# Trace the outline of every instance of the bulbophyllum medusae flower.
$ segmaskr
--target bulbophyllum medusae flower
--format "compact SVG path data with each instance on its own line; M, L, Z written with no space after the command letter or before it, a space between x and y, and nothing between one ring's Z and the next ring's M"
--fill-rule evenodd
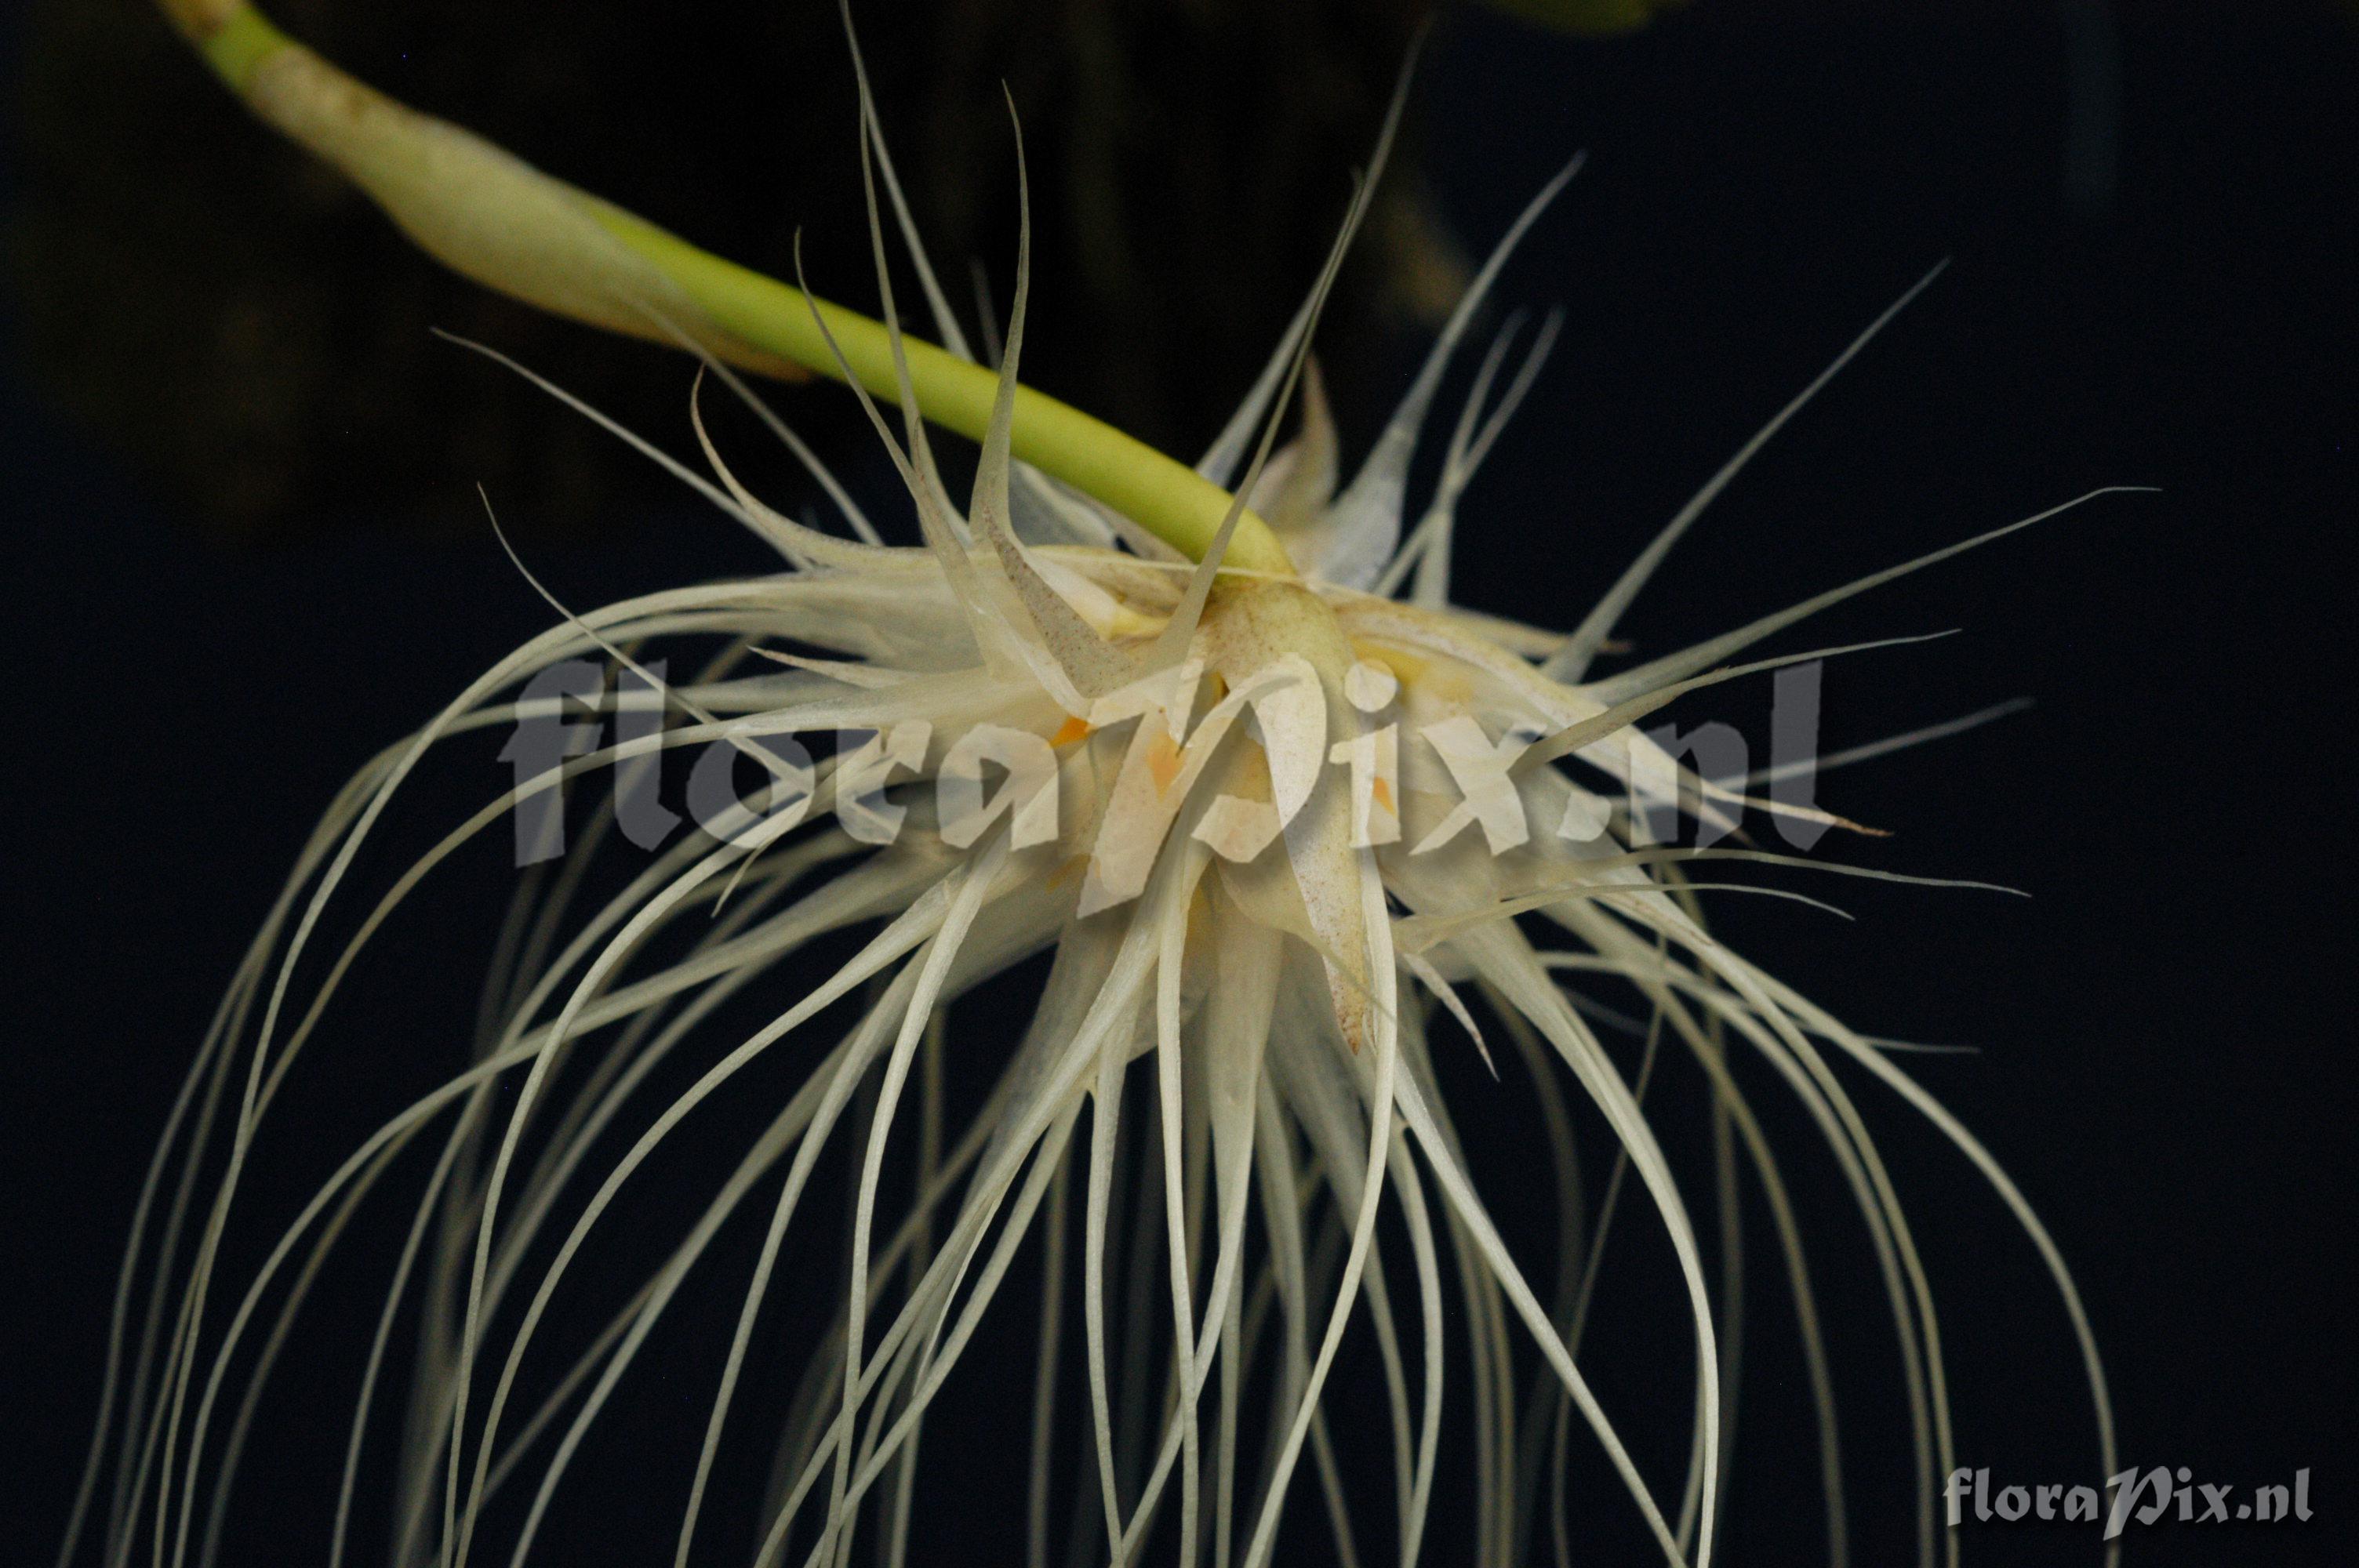
M1711 935L1700 909L1722 875L1794 867L1886 877L1724 837L1747 807L1813 829L1850 826L1790 795L1690 771L1640 720L1716 683L1854 650L1755 651L1819 609L2039 519L2031 518L1812 597L1693 647L1601 673L1614 625L1675 544L1748 458L1907 302L1894 305L1701 490L1573 628L1543 631L1451 601L1459 504L1557 335L1511 318L1445 422L1436 396L1510 249L1575 171L1549 182L1478 273L1391 419L1347 481L1309 347L1325 290L1365 208L1364 186L1320 283L1190 481L1234 493L1189 546L1107 498L1147 492L1119 449L1088 486L1024 460L1016 438L1029 286L1025 254L964 503L934 461L929 377L976 361L917 243L862 83L883 327L810 303L828 370L854 385L899 473L918 542L897 545L737 377L667 292L584 307L560 256L527 296L625 329L686 339L820 476L849 534L783 516L736 478L692 404L701 470L617 429L776 548L785 569L568 611L360 772L325 815L237 975L161 1141L125 1265L104 1408L75 1526L112 1561L211 1562L234 1481L272 1435L255 1412L313 1279L374 1189L408 1195L373 1338L303 1376L353 1410L326 1556L345 1559L356 1513L385 1524L397 1565L527 1560L552 1511L603 1505L567 1476L685 1290L725 1290L731 1326L680 1443L633 1438L643 1494L677 1500L677 1560L899 1563L929 1487L925 1422L968 1389L1000 1402L1032 1476L1023 1507L1035 1563L1078 1507L1100 1559L1267 1563L1289 1501L1359 1560L1521 1561L1583 1442L1612 1469L1667 1561L1710 1561L1726 1476L1731 1228L1748 1193L1771 1214L1813 1392L1831 1555L1847 1550L1832 1387L1796 1211L1745 1083L1766 1076L1796 1098L1849 1184L1889 1297L1913 1426L1920 1561L1933 1561L1932 1481L1954 1464L1933 1291L1851 1082L1873 1078L1921 1111L1996 1187L2055 1274L2088 1366L2107 1472L2113 1440L2094 1343L2057 1249L1996 1162L1873 1040ZM517 899L477 1049L266 1224L249 1161L290 1074L335 1072L336 993L361 946L445 856L572 784L618 809L636 767L689 748L766 783L656 847L603 903L574 896L616 835L592 829ZM1576 1116L1603 1130L1615 1174L1669 1241L1691 1349L1662 1384L1691 1413L1685 1466L1649 1474L1577 1357L1604 1219L1580 1210ZM586 657L622 674L579 703L602 719L454 830L353 919L355 857L423 756L451 737L557 712L537 681ZM668 1193L678 1226L620 1280L578 1261L716 1101L775 1089L790 1081L717 1187ZM1460 1134L1434 1059L1468 1045L1544 1111L1546 1148L1474 1151ZM1708 1093L1713 1149L1667 1150L1642 1098L1659 1048L1687 1053ZM1557 1256L1518 1259L1485 1206L1484 1176L1570 1195ZM235 57L266 117L318 147L332 134L268 38ZM1339 1351L1355 1321L1373 1340L1386 1421L1329 1422ZM980 1331L1019 1303L1038 1318L1025 1374L961 1381ZM886 212L912 257L942 350L903 338L895 313ZM963 998L1045 954L1028 1023L1012 1032ZM1429 1541L1429 1513L1473 1454L1473 1541ZM350 159L389 207L440 198L399 159ZM829 1312L779 1311L783 1279L841 1279ZM813 1195L829 1154L849 1173L850 1214ZM1411 509L1411 459L1438 441L1439 476ZM404 217L427 243L478 244L479 232ZM949 1059L984 1065L979 1096L945 1091ZM1683 845L1657 826L1675 811L1714 831ZM556 199L495 158L485 178ZM437 168L491 155L440 140ZM731 1002L766 1020L723 1035Z

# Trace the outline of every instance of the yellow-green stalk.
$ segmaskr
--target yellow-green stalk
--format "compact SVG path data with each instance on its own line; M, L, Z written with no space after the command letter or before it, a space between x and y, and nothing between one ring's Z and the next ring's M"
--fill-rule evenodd
M464 276L543 308L615 331L661 339L669 328L690 332L719 358L771 375L843 374L819 321L821 317L858 384L880 397L897 396L891 335L883 323L702 251L673 233L536 169L463 128L412 111L358 81L288 37L245 0L159 0L222 80L264 121L353 178L421 248ZM1190 558L1201 560L1219 532L1233 497L1183 464L1074 407L1027 387L1016 392L1012 454L1125 515ZM979 441L988 427L997 384L993 372L925 341L903 338L916 402L928 420ZM1249 511L1240 517L1222 562L1242 570L1292 575L1288 555L1262 519Z

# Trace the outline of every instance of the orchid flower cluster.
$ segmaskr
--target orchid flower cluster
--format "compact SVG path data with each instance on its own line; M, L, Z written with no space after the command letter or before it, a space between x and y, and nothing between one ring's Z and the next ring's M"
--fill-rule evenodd
M1060 1501L1085 1519L1087 1557L1261 1567L1323 1523L1340 1558L1510 1563L1577 1537L1560 1477L1582 1449L1603 1457L1668 1563L1712 1562L1727 1477L1740 1205L1770 1213L1813 1396L1830 1560L1849 1552L1832 1384L1797 1209L1746 1081L1764 1069L1816 1126L1855 1202L1890 1303L1913 1433L1918 1560L1936 1560L1932 1478L1955 1464L1930 1271L1852 1083L1873 1080L1922 1113L1994 1185L2052 1271L2086 1359L2107 1470L2113 1441L2095 1343L2056 1246L1997 1162L1873 1039L1715 938L1700 912L1707 865L1879 872L1747 848L1662 843L1630 804L1648 786L1723 827L1749 806L1835 828L1842 818L1687 770L1637 724L1713 684L1853 649L1734 659L1813 612L2038 517L1816 595L1696 646L1601 673L1616 623L1678 541L1750 458L1907 300L1884 314L1696 494L1569 632L1519 625L1451 600L1459 505L1557 336L1511 319L1481 361L1418 507L1409 482L1443 383L1510 251L1578 166L1543 189L1477 274L1390 419L1349 479L1309 350L1323 298L1386 159L1390 119L1323 274L1219 439L1179 478L1125 446L1059 447L1061 410L1019 386L1030 268L1022 250L1004 341L974 352L919 246L862 76L879 323L794 294L804 321L751 344L726 289L684 265L589 308L554 241L519 293L693 349L813 470L843 530L792 520L738 480L691 404L701 469L609 425L777 551L781 569L569 611L358 772L321 821L236 976L163 1135L125 1259L103 1410L65 1560L212 1564L289 1328L360 1204L392 1189L409 1206L371 1340L303 1368L308 1390L352 1403L341 1487L315 1554L344 1562L357 1517L387 1519L397 1568L527 1559L553 1512L602 1506L567 1476L685 1288L712 1279L731 1227L760 1232L691 1441L640 1450L637 1486L677 1501L676 1562L904 1563L929 1501L921 1438L998 1315L1031 1309L1025 1534L1042 1564ZM335 995L364 946L443 860L516 811L683 747L722 745L773 785L645 858L614 897L574 907L601 826L517 898L477 1046L431 1092L397 1107L256 1245L252 1155L290 1074L334 1069ZM589 657L634 677L643 721L501 792L385 890L335 949L356 857L423 758L453 737L517 721L545 672ZM1661 1379L1690 1412L1684 1465L1648 1474L1579 1357L1601 1238L1626 1178L1674 1257L1690 1352ZM674 1237L622 1281L575 1265L653 1161L784 1058L794 1083L713 1191L679 1194ZM917 542L897 545L740 376L786 341L853 388L897 470ZM218 70L310 146L390 109L232 6L180 1ZM427 243L514 258L529 245L418 214L479 165L555 211L579 194L415 115L424 151L343 161ZM1470 1150L1436 1059L1471 1044L1546 1124L1545 1149ZM1662 1050L1690 1057L1709 1101L1708 1210L1642 1100ZM1560 1194L1558 1256L1519 1260L1482 1195L1485 1178ZM1387 1419L1349 1430L1327 1419L1340 1354L1362 1325ZM1010 1032L961 1004L986 980L1035 962L1042 974L1028 1023ZM1603 1129L1614 1174L1602 1211L1582 1201L1576 1123ZM980 437L963 503L941 476L929 418ZM939 349L903 334L888 239L919 278ZM777 1311L782 1276L840 1273L832 1315ZM1436 1492L1467 1476L1473 1453L1469 1539L1429 1540ZM601 208L598 233L677 261L679 243ZM840 1252L817 1194L832 1153L849 1173ZM944 1090L950 1059L990 1065L979 1098ZM560 1296L603 1303L603 1325L576 1335ZM748 1033L715 1032L731 1002L766 1018ZM865 733L815 762L788 741Z

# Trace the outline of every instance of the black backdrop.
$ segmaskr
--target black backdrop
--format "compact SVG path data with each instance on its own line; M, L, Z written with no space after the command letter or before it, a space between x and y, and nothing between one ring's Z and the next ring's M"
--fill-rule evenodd
M1464 509L1459 597L1507 613L1568 624L1698 481L1933 260L1951 270L1759 460L1676 554L1625 625L1647 650L1670 648L1833 582L2110 482L2150 484L1843 608L1823 642L1963 626L1962 637L1839 664L1828 672L1827 743L1841 746L2026 694L2038 706L1984 730L1830 777L1829 804L1897 835L1860 853L1875 864L2022 886L2029 902L1907 889L1840 890L1857 925L1739 903L1724 913L1732 938L1866 1029L1983 1050L1911 1063L2008 1164L2077 1265L2111 1365L2127 1459L2248 1485L2310 1467L2317 1520L2298 1529L2162 1528L2134 1541L2135 1561L2262 1564L2346 1561L2352 1537L2349 1100L2348 645L2358 410L2351 377L2359 147L2359 26L2347 10L2148 5L1875 8L1699 3L1636 38L1585 44L1463 16L1444 27L1419 91L1428 173L1453 231L1478 251L1571 148L1592 161L1506 276L1505 302L1567 307L1563 346ZM107 1290L142 1159L203 1020L311 816L353 765L546 618L484 534L355 526L323 541L235 554L200 546L121 465L15 378L0 385L15 647L6 884L9 1046L0 1054L12 1329L5 1368L10 1551L39 1561L64 1510L94 1393ZM1871 1098L1948 1314L1964 1461L2022 1480L2082 1478L2091 1441L2060 1312L2027 1247L1962 1162L1892 1102ZM1905 1433L1861 1244L1831 1175L1807 1173L1836 1325L1860 1368L1845 1391L1863 1563L1899 1560ZM1810 1562L1815 1551L1806 1421L1768 1285L1729 1560ZM562 594L591 600L757 564L721 523L679 504L622 528L538 541L535 561ZM499 868L482 866L389 940L387 977L478 944L497 913ZM366 1039L427 1052L456 1021L395 982L364 992ZM2093 1562L2082 1535L1991 1529L1967 1543L1983 1562ZM1617 1297L1633 1355L1676 1346L1636 1285ZM949 1514L988 1521L989 1464L950 1468ZM490 779L466 773L410 808L421 836ZM258 1475L256 1519L310 1518ZM468 472L440 474L453 517L474 507ZM1714 709L1764 732L1741 695Z

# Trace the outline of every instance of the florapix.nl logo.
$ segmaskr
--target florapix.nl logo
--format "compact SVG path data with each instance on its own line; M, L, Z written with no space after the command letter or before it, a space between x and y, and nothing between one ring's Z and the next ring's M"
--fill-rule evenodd
M2198 1481L2189 1466L2125 1469L2104 1481L2103 1497L2095 1487L2058 1483L1993 1485L1988 1468L1960 1468L1951 1471L1944 1485L1947 1525L1954 1530L1967 1522L2015 1524L2028 1520L2100 1525L2104 1540L2117 1540L2130 1525L2237 1523L2274 1525L2308 1522L2312 1517L2310 1467L2297 1469L2291 1480L2251 1486Z
M628 842L653 851L689 821L715 838L742 845L770 841L819 810L832 812L853 839L888 845L916 820L958 849L1006 816L1016 849L1057 838L1064 829L1058 741L1127 729L1134 739L1119 767L1151 771L1219 738L1232 721L1296 763L1273 770L1272 799L1218 801L1197 831L1223 858L1248 860L1275 839L1311 796L1315 775L1332 770L1347 799L1354 847L1400 844L1403 777L1429 779L1449 805L1405 849L1420 856L1469 838L1501 854L1544 835L1589 843L1617 828L1630 844L1670 843L1686 823L1699 849L1734 834L1745 808L1763 808L1788 846L1807 851L1837 819L1815 806L1816 777L1822 769L1992 718L2019 703L1832 757L1818 753L1823 665L1812 659L1776 672L1767 766L1755 766L1745 736L1728 724L1630 726L1612 752L1619 776L1571 791L1550 821L1535 821L1517 780L1532 768L1573 753L1595 757L1605 736L1510 721L1493 733L1464 714L1418 725L1395 717L1397 680L1381 663L1355 665L1332 697L1302 660L1281 660L1245 687L1204 702L1202 665L1190 659L1099 698L1056 737L984 722L948 735L926 720L813 735L791 711L684 727L663 666L567 660L540 670L514 702L515 727L500 754L512 767L516 860L520 866L556 858L566 847L562 780L602 762L612 763L615 827ZM1127 815L1161 805L1116 781L1094 829L1093 867L1111 874L1087 903L1116 903L1137 892L1104 849L1136 837ZM886 792L929 773L933 810L914 816ZM685 768L684 814L665 803L664 774Z

